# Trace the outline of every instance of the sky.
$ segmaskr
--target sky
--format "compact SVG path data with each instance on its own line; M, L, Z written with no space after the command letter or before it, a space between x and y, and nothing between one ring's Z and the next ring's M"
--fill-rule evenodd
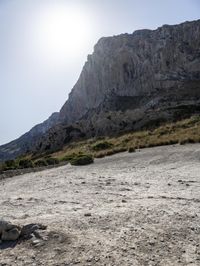
M67 99L69 93L78 79L82 68L87 59L87 55L93 53L93 48L98 39L104 36L111 36L123 33L130 33L139 29L155 29L164 24L177 24L186 21L200 19L200 0L194 0L0 0L0 145L4 144L17 138L29 130L35 125L44 121L54 112L59 111Z

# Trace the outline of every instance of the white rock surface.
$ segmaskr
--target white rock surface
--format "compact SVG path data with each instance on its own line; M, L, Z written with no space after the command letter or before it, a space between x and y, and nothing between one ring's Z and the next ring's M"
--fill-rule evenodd
M200 144L181 146L170 146L146 149L129 154L125 153L118 154L111 157L95 160L94 164L81 167L73 167L69 165L58 168L11 178L0 182L0 215L6 219L22 225L32 223L41 223L47 225L46 240L34 246L30 239L13 248L0 250L0 265L64 265L95 265L100 266L104 265L127 266L157 265L161 266L190 265L196 266L200 265L200 164ZM84 216L89 212L92 216Z

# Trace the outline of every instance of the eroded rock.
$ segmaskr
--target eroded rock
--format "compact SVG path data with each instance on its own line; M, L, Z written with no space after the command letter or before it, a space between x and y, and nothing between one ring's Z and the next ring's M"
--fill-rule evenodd
M0 239L3 241L14 241L18 239L21 233L21 227L17 225L11 223L7 221L1 220L0 221Z

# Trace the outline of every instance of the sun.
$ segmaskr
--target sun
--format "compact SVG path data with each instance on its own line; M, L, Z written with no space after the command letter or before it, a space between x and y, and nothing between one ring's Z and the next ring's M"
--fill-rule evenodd
M44 57L52 62L56 63L60 63L66 60L71 60L79 55L79 54L84 48L86 46L91 33L91 26L89 22L88 18L85 13L77 8L73 7L63 6L53 6L43 9L37 18L37 22L35 26L35 41L37 48Z

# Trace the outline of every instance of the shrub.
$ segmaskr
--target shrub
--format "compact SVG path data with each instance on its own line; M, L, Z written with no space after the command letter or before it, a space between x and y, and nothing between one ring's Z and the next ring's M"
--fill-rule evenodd
M5 164L4 163L0 163L0 173L2 173L5 169Z
M54 165L59 164L59 160L57 158L49 157L50 158L46 158L46 163L49 165Z
M34 166L33 162L29 159L21 159L19 162L19 168L32 168Z
M86 165L90 164L94 162L93 157L90 155L83 154L79 154L79 155L74 156L74 158L70 160L71 165L77 165L75 166L82 165Z
M129 147L128 152L131 153L135 152L135 148L133 147Z
M38 160L33 164L37 167L43 167L48 165L47 161L44 159L40 159Z
M189 143L195 143L195 140L190 138L186 138L179 141L180 146L181 145L183 145Z
M4 170L9 170L16 169L18 166L15 160L8 160L4 162Z
M106 141L103 141L99 142L93 145L92 148L93 150L98 151L111 148L113 145L112 143Z
M174 139L173 140L169 140L169 145L176 144L178 143L178 140Z
M185 139L183 139L178 142L180 143L178 144L183 145L187 143L187 140Z

